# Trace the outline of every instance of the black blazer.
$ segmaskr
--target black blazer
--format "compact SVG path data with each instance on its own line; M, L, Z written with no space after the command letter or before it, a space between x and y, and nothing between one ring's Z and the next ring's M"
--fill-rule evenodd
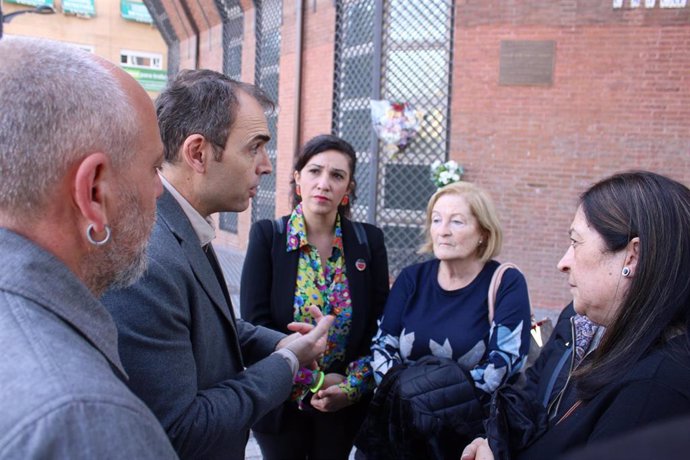
M281 233L274 231L274 221L268 220L259 221L252 226L242 274L240 302L242 317L253 324L288 333L287 324L294 321L293 306L299 256L299 251L286 252L286 236L285 226L289 217L285 216L280 221L283 229ZM352 303L352 323L344 362L335 363L326 371L344 374L348 363L360 357L370 354L371 340L377 330L377 320L382 313L389 290L388 264L383 232L373 225L362 223L368 242L359 242L352 221L341 217L346 272ZM356 265L362 268L362 260L365 265L362 271Z

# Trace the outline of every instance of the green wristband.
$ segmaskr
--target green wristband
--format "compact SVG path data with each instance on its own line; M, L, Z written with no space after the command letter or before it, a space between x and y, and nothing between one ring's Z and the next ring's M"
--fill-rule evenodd
M318 382L309 388L312 393L316 393L323 385L325 378L325 373L321 371L315 371L319 373L319 375Z

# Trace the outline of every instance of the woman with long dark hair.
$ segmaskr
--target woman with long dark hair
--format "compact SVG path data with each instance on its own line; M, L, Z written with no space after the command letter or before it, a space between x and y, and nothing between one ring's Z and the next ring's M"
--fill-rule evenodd
M678 182L652 172L631 172L613 175L594 185L582 195L570 231L570 246L558 265L559 270L567 274L576 312L606 329L596 349L579 360L573 355L569 382L563 391L558 404L545 408L521 399L520 392L509 387L500 391L495 399L494 413L488 424L488 441L479 439L466 449L462 459L488 458L490 446L494 456L501 458L552 459L567 451L595 441L604 440L645 425L690 413L690 342L688 338L690 315L690 190Z

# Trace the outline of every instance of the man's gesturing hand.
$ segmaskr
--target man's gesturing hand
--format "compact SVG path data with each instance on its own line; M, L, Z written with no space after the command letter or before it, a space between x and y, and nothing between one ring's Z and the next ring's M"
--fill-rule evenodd
M284 347L293 352L297 358L301 366L306 367L310 367L314 362L318 358L323 354L326 348L328 330L334 321L334 317L330 315L324 317L320 310L314 306L310 306L309 310L312 315L317 321L317 325L313 326L307 323L291 323L287 326L290 330L297 331L279 342L277 349Z

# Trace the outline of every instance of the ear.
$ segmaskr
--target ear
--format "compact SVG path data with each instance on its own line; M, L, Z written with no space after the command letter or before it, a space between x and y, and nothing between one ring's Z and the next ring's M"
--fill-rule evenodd
M625 264L631 271L633 275L636 273L636 267L639 260L639 243L640 245L639 237L635 237L631 239L626 248Z
M192 134L186 138L182 145L181 158L194 171L202 174L206 172L210 159L212 159L212 147L202 134Z
M296 185L301 185L299 184L300 178L300 172L298 171L293 171L293 176Z
M111 197L110 195L114 189L113 180L113 168L109 157L103 153L99 152L90 154L77 165L75 173L72 193L74 202L83 219L94 225L95 232L101 232L108 223L108 201Z
M348 185L346 192L348 194L352 192L353 189L354 191L355 186L355 182L354 178L353 178Z

